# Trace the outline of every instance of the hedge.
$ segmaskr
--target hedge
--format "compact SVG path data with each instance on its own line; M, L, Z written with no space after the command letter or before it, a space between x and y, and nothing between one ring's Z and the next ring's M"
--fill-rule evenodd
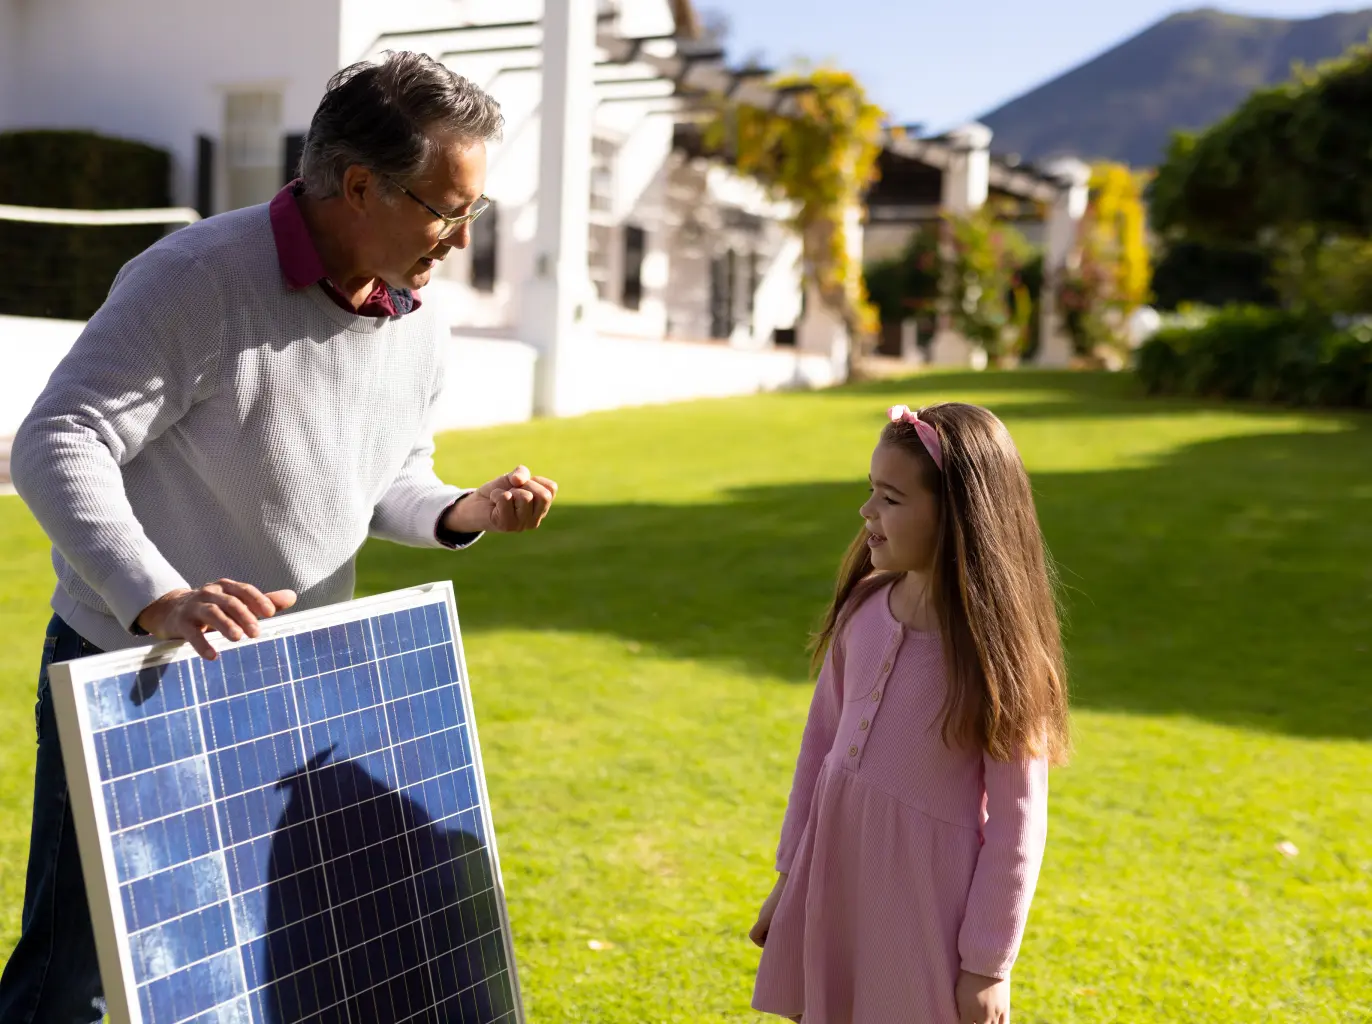
M0 204L94 210L170 207L170 157L165 151L140 143L85 132L40 130L0 133ZM127 261L162 237L166 229L160 225L112 226L75 226L36 224L0 219L0 263L7 271L0 279L0 313L87 320L103 302L116 273Z
M1271 283L1275 273L1270 254L1256 247L1210 245L1193 241L1178 240L1167 243L1155 265L1152 278L1153 306L1159 310L1173 311L1186 304L1216 307L1237 304L1275 307L1280 305L1280 296Z
M1152 337L1137 353L1137 372L1148 393L1256 400L1305 406L1372 407L1372 330L1365 325L1340 327L1327 318L1252 306L1232 306L1215 313L1198 326L1166 328Z

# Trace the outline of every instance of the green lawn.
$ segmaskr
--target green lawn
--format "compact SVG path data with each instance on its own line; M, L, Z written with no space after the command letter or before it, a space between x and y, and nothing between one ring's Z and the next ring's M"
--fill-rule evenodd
M803 647L865 495L866 459L888 403L954 397L989 404L1010 424L1034 478L1046 533L1066 583L1078 755L1055 775L1049 850L1015 982L1016 1022L1348 1021L1372 1019L1372 417L1140 400L1126 377L1029 374L937 375L832 392L709 402L450 435L441 441L441 468L450 478L477 483L523 460L562 484L558 509L536 536L489 538L460 556L372 544L360 559L360 593L451 576L457 587L527 1006L535 1022L756 1022L747 1005L757 956L744 934L771 881L770 860L809 694ZM42 535L17 499L0 499L0 672L5 680L0 748L0 944L12 943L18 928L31 784L33 683L51 575Z

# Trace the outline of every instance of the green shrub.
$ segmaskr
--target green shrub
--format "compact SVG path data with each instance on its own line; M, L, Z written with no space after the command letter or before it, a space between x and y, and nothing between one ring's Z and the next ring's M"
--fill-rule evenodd
M1345 406L1372 407L1372 330L1356 324L1341 326L1324 317L1251 306L1229 306L1196 325L1167 327L1144 344L1138 352L1137 372L1149 393L1255 400L1309 406Z
M23 131L0 134L0 204L94 210L165 207L170 205L170 158L166 152L140 143L77 131ZM158 240L167 229L160 225L110 226L77 226L38 224L0 219L0 265L7 269L0 277L0 313L86 320L101 305L117 272L128 260Z

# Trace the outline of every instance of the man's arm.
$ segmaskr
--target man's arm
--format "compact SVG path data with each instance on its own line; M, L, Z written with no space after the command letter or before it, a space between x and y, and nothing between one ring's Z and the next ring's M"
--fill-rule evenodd
M461 489L442 483L434 471L432 417L443 389L443 368L440 360L432 385L424 426L402 468L375 507L369 530L371 536L411 546L463 548L475 543L485 531L516 532L538 528L555 498L558 485L551 480L534 476L523 465L477 489Z
M433 460L435 448L432 425L433 416L444 385L444 370L440 355L430 389L423 427L399 472L375 506L369 528L371 536L410 546L427 547L465 547L479 539L480 531L465 533L447 529L444 524L448 514L471 490L444 484L436 475Z
M159 598L189 585L148 538L125 493L121 469L214 388L222 349L223 303L213 277L192 257L166 245L142 253L120 271L108 298L55 371L13 440L10 469L14 485L66 561L99 594L125 629L133 627L140 613Z

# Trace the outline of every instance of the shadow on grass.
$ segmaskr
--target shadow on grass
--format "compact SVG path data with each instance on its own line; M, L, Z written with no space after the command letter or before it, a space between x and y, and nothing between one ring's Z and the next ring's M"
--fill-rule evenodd
M1135 418L1175 416L1179 411L1224 412L1261 416L1274 416L1309 413L1315 410L1253 402L1232 401L1224 403L1183 396L1149 397L1134 374L1029 369L1025 370L976 372L969 371L937 372L865 382L816 392L831 397L870 395L886 398L897 395L910 406L929 404L973 394L1013 425L1013 420L1066 420L1120 416Z
M1195 444L1149 467L1085 473L1035 474L1041 519L1064 580L1075 704L1080 708L1192 717L1298 735L1372 738L1372 642L1365 625L1372 613L1372 418L1352 416L1341 433L1248 436ZM829 484L749 488L713 505L566 505L537 534L488 538L459 556L373 543L359 559L359 592L379 592L434 578L454 578L467 634L507 628L599 633L637 642L668 656L732 664L745 671L804 682L806 635L824 606L841 552L857 528L865 484Z

